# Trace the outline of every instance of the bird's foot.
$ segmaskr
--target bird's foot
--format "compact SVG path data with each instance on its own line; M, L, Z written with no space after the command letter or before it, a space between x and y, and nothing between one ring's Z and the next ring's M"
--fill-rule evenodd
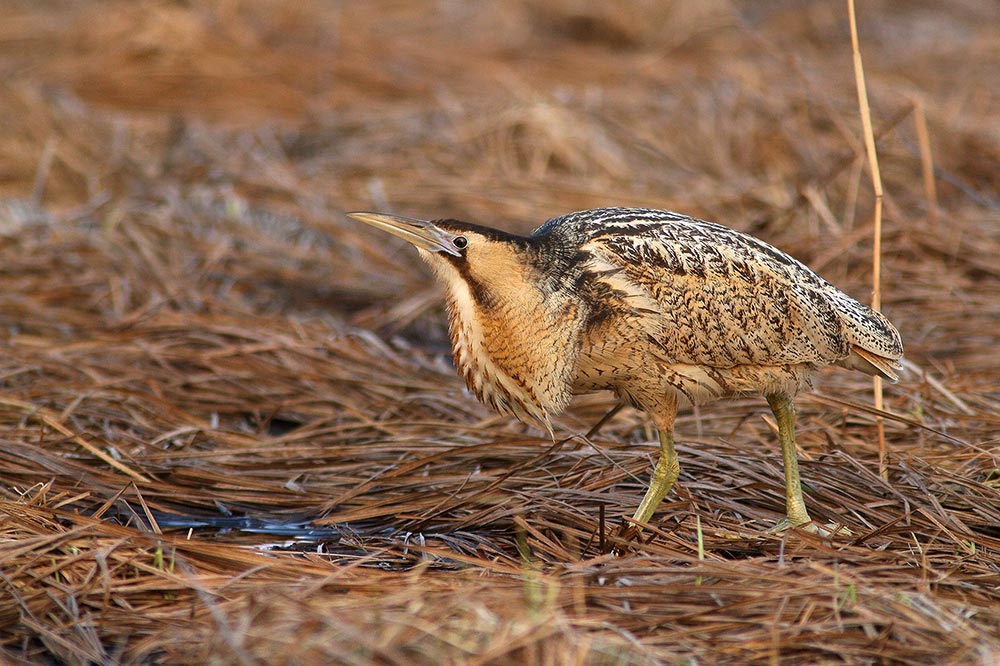
M631 550L633 545L641 539L642 527L628 521L624 521L620 528L616 531L611 541L609 552L616 555L621 555Z
M780 520L772 527L764 531L764 534L781 534L792 528L819 535L824 537L843 536L853 536L852 531L844 525L835 523L828 523L822 526L812 521L794 521L787 517Z
M637 523L632 521L635 519L624 519L618 529L614 531L605 548L605 552L620 555L634 551L649 542L655 535L656 529L646 523ZM649 527L650 532L643 529Z
M818 527L812 521L794 521L790 518L786 517L778 521L774 526L763 531L764 534L781 534L790 529L795 528L814 533L818 531Z

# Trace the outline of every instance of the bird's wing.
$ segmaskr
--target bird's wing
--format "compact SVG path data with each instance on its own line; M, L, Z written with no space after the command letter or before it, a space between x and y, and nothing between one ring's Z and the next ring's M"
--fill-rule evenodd
M630 285L631 292L649 295L642 307L655 309L659 329L657 337L664 358L672 362L717 367L742 365L829 364L849 356L856 342L852 330L863 325L864 308L791 257L752 237L716 224L678 216L667 222L635 221L629 225L594 227L590 238L581 248L604 274L598 280Z

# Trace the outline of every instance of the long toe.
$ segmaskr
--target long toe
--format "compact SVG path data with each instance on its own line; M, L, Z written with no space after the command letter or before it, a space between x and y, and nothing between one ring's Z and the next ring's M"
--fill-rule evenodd
M786 517L781 519L772 527L764 531L765 534L780 534L790 529L794 528L801 529L808 532L817 533L820 529L816 524L811 521L807 522L794 522L790 519Z
M853 532L844 525L836 523L828 523L821 526L814 522L795 523L787 517L780 520L772 527L764 531L764 534L780 534L790 529L794 528L825 537L841 536L848 537L853 536Z

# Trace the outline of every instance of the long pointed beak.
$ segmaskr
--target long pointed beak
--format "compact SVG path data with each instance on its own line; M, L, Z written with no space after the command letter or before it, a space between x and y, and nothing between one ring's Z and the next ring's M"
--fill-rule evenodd
M438 227L431 222L423 220L381 213L360 211L346 213L348 217L365 223L403 239L420 249L435 252L444 252L457 256L461 254L453 245L453 241L457 236Z

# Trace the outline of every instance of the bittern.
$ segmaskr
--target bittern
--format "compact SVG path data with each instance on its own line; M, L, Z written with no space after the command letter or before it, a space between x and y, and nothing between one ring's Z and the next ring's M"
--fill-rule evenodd
M646 524L679 475L673 430L679 402L700 403L726 396L762 393L777 422L785 473L786 517L774 529L811 524L803 498L795 444L793 395L811 385L811 375L820 367L836 364L895 382L903 351L900 335L886 317L844 293L791 256L754 237L722 225L667 211L631 208L601 208L551 218L527 237L452 219L427 221L374 212L352 212L349 216L411 242L446 288L454 362L470 389L486 405L552 432L551 418L565 409L572 395L610 389L622 401L648 413L659 433L659 457L648 488L632 519Z

